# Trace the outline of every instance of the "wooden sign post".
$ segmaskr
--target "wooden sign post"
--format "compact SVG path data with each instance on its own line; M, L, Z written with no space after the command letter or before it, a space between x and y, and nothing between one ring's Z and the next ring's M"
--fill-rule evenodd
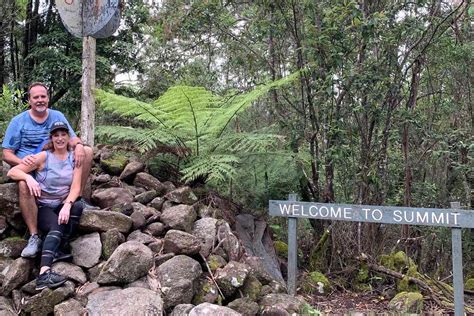
M388 206L313 203L296 201L296 195L290 194L288 201L269 200L269 215L288 217L288 291L290 295L296 295L296 280L297 264L296 260L297 246L296 222L298 218L304 218L328 220L334 220L390 224L436 226L450 227L452 231L452 248L453 278L455 305L455 315L464 315L464 290L462 260L461 228L474 228L474 210L460 210L460 203L451 203L451 209L423 208L415 208Z
M64 25L69 32L77 37L83 38L82 73L81 112L80 135L83 141L92 146L94 145L95 107L95 101L93 93L96 81L96 38L104 38L112 35L118 28L120 24L120 13L119 0L56 0L56 5Z

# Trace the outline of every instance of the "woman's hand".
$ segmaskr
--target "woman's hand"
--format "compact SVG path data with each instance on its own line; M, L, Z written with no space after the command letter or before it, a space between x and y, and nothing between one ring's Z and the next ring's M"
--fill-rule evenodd
M39 197L41 194L41 189L38 182L30 175L28 173L25 180L28 187L31 195L37 197Z
M67 224L69 219L70 214L71 204L67 202L65 202L58 215L58 223L59 225L63 224Z

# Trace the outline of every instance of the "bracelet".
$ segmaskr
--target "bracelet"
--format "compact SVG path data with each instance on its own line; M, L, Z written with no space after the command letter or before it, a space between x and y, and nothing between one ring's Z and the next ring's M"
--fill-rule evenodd
M72 201L66 201L65 204L67 203L72 205L75 203Z

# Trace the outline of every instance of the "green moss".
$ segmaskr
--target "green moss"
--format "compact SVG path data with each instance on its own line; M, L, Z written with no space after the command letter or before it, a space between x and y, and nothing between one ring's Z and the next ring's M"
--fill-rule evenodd
M116 153L111 157L109 159L101 160L101 166L104 170L110 174L115 175L120 175L123 170L127 164L128 162L128 158L126 154L118 152L119 153Z
M474 289L474 278L471 278L467 280L464 287L465 287L466 291L467 290L473 291Z
M225 266L226 262L222 257L215 255L210 255L208 258L208 265L212 272L214 272L219 268L223 268L221 267Z
M259 297L261 292L262 286L261 282L254 276L253 275L249 275L246 279L242 288L242 292L244 296L244 297L248 297L253 300L257 301Z
M320 272L318 271L313 271L308 274L304 279L302 284L302 288L305 293L310 294L323 294L328 293L328 292L330 288L330 283L326 276Z
M392 299L389 304L389 308L403 313L416 313L418 314L422 312L423 308L423 297L421 293L417 292L401 292Z
M369 277L369 270L366 263L362 263L360 268L356 277L357 282L361 283L366 282L368 281Z
M23 241L24 239L22 237L18 236L11 236L13 237L8 237L3 240L5 241Z
M278 256L282 257L287 258L288 254L288 246L285 242L281 241L275 241L274 243L274 247L276 252Z

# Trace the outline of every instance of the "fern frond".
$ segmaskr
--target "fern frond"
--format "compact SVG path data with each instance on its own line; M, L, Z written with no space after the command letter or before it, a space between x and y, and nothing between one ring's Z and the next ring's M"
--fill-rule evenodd
M230 133L222 136L219 140L216 145L216 151L222 150L226 150L237 154L242 153L263 153L277 148L279 144L281 144L285 138L280 135L268 133L253 133Z
M182 180L188 182L196 179L203 176L208 181L216 183L221 183L234 178L237 173L236 166L239 163L239 159L235 156L231 155L207 155L205 156L198 156L189 162L188 166L181 171L183 175Z

